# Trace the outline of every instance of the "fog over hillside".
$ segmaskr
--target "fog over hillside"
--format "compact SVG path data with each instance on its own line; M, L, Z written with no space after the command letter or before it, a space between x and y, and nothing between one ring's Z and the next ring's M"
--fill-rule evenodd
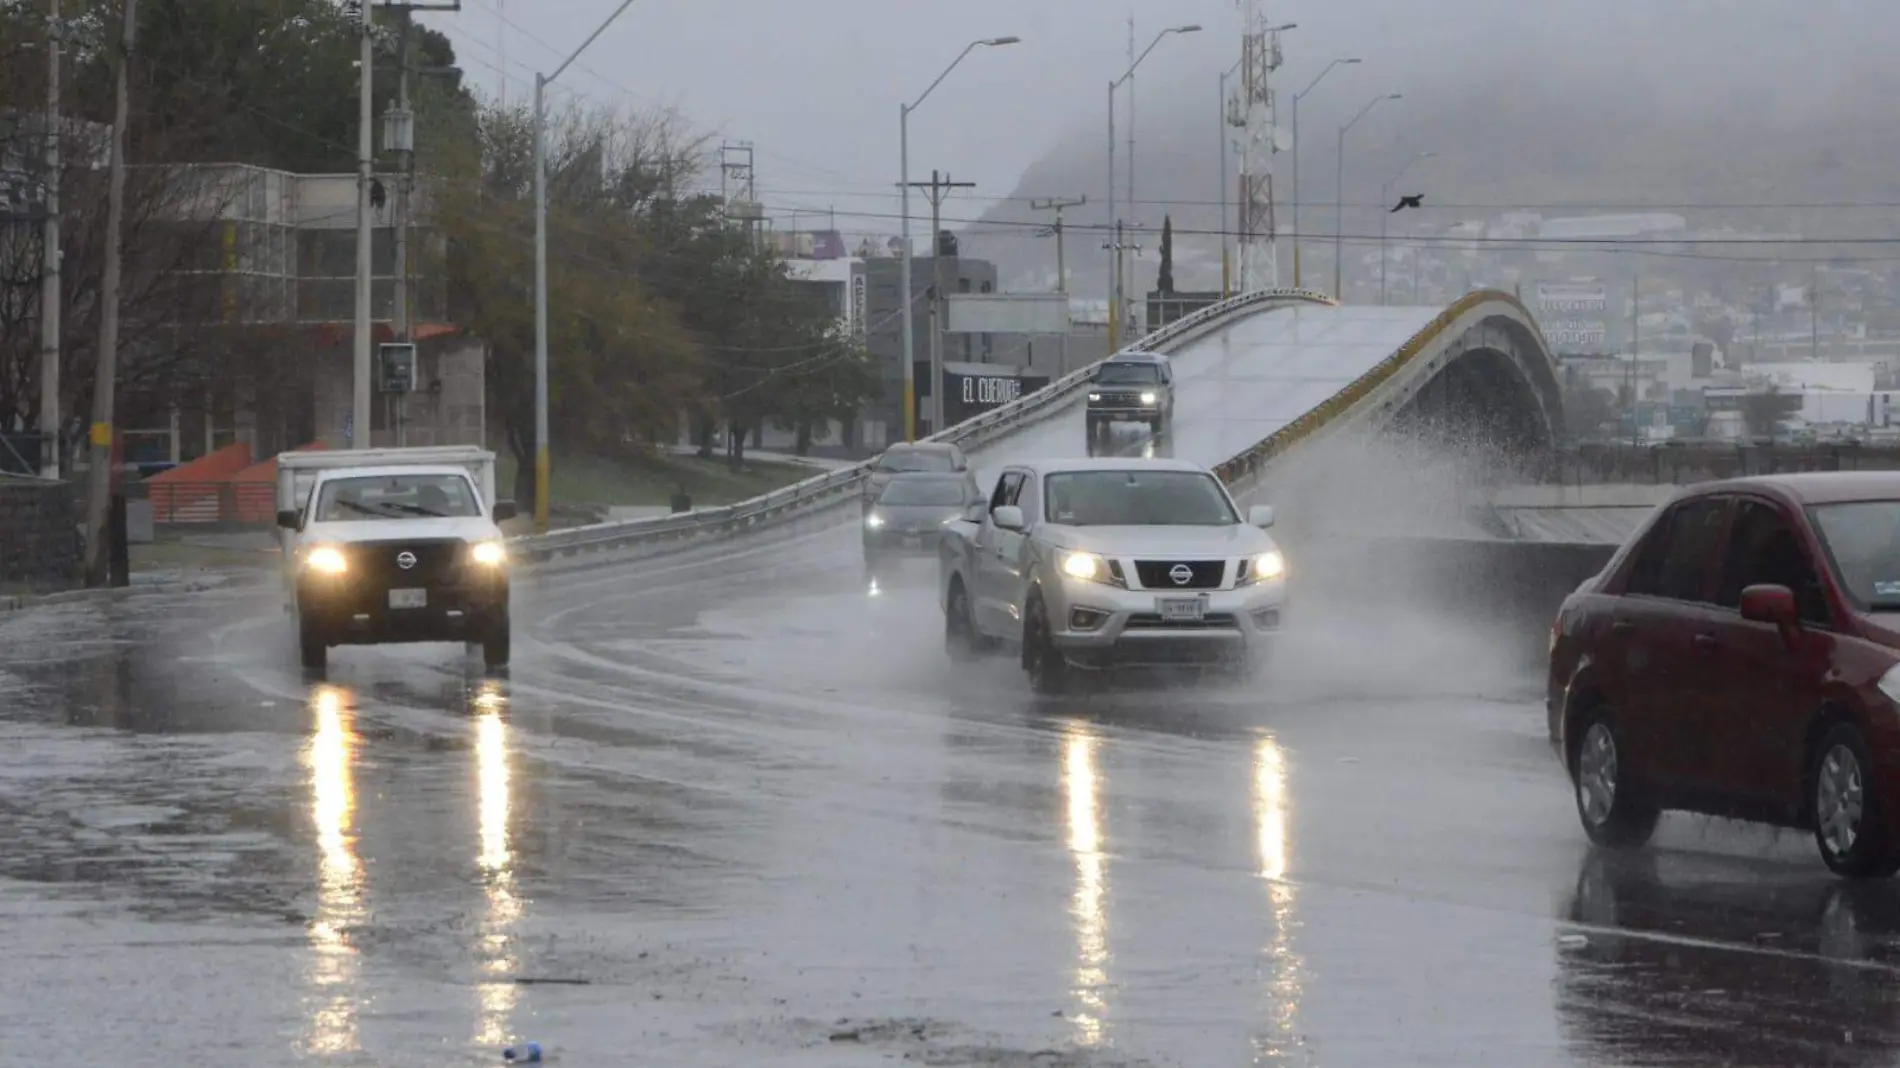
M1424 193L1427 208L1392 220L1395 237L1414 225L1439 227L1521 206L1555 217L1638 206L1666 206L1692 222L1802 231L1810 237L1896 233L1893 208L1838 205L1900 203L1900 75L1891 52L1900 35L1900 4L1846 0L1548 0L1539 4L1478 0L1431 4L1378 0L1277 7L1274 17L1300 23L1284 37L1286 62L1274 78L1286 126L1292 98L1335 56L1360 55L1364 64L1336 68L1301 105L1301 190L1309 263L1330 262L1338 126L1380 93L1401 92L1354 128L1347 145L1345 232L1376 236L1380 223L1379 186L1419 151L1437 153L1408 172L1393 192ZM1179 287L1217 286L1220 179L1216 74L1238 56L1237 15L1180 40L1185 55L1164 63L1167 40L1141 69L1137 83L1138 204L1121 212L1138 225L1158 227L1165 212L1176 227ZM1105 223L1106 105L1100 93L1069 122L1070 134L1023 174L1012 197L1087 194L1090 204L1070 211L1069 261L1076 290L1100 289L1106 261L1102 233L1080 229ZM990 204L979 226L964 239L969 253L997 258L1012 286L1052 282L1053 248L1026 227L1050 221L1021 199ZM1282 235L1291 231L1291 154L1282 152L1275 163ZM1145 288L1153 281L1155 236L1136 237L1146 247L1130 285ZM1110 55L1103 59L1104 87L1126 61ZM1151 18L1137 26L1144 44L1160 25ZM1125 185L1123 146L1117 145L1117 185Z

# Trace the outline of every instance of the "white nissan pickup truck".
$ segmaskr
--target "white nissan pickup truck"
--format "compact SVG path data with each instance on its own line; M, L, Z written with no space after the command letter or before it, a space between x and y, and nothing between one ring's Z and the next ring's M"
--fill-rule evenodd
M307 670L322 671L332 645L460 641L481 647L487 668L506 668L511 645L509 557L498 524L516 515L513 502L494 502L494 453L466 446L282 454L279 458L277 523L284 532L286 609L296 617L302 665Z
M945 615L945 650L956 661L996 649L1016 648L1036 693L1057 694L1072 690L1084 671L1198 665L1239 677L1261 662L1287 611L1286 563L1266 529L1273 524L1272 508L1258 505L1244 518L1223 484L1203 466L1180 460L1099 458L1014 464L1003 469L987 502L966 518L946 523L940 542L940 599Z

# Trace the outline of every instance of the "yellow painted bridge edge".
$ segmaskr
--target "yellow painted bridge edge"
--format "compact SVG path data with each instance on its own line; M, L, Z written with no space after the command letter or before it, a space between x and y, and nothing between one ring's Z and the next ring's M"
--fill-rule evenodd
M1540 328L1526 306L1514 294L1499 290L1475 290L1458 299L1400 346L1392 355L1324 401L1237 456L1215 467L1215 473L1227 484L1260 472L1270 460L1290 449L1350 409L1408 365L1464 316L1481 305L1494 302L1506 304L1520 313L1523 323L1533 332L1540 348L1548 351Z

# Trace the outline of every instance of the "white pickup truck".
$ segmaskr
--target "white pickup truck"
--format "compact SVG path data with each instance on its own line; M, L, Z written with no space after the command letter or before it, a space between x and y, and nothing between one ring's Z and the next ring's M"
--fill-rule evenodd
M278 457L277 524L283 530L285 607L296 617L303 668L318 672L325 667L330 646L448 640L480 645L488 668L505 668L510 658L510 568L499 523L516 514L513 502L494 502L494 453L473 447L416 448L284 453Z
M1219 479L1199 465L1179 460L1101 458L1015 464L1004 468L979 518L948 522L940 542L940 590L947 654L959 661L999 648L1017 648L1035 692L1055 695L1074 688L1080 671L1198 665L1240 675L1261 662L1265 647L1280 629L1287 608L1286 561L1265 528L1274 522L1271 507L1255 506L1245 519Z

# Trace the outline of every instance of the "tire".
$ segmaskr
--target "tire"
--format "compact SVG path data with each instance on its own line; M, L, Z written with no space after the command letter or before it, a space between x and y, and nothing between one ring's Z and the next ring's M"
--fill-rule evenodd
M303 669L310 672L321 672L327 669L327 660L328 638L316 624L306 617L300 614L297 618L300 658Z
M1837 874L1855 878L1886 878L1900 870L1900 853L1885 822L1871 760L1860 730L1849 723L1839 723L1828 730L1811 754L1807 779L1809 812L1813 821L1817 847L1828 867Z
M977 659L982 650L974 624L973 614L966 590L960 578L953 578L945 610L945 653L953 663L967 663Z
M483 636L482 647L484 666L491 670L505 669L509 665L511 653L511 624L509 616L505 613L494 622L490 624Z
M1030 601L1024 624L1023 661L1033 692L1046 696L1059 696L1072 692L1075 685L1075 670L1054 644L1041 596L1034 596Z
M1640 847L1653 835L1661 810L1640 795L1637 787L1625 773L1627 748L1624 733L1618 729L1607 708L1599 706L1584 714L1575 752L1569 763L1579 817L1590 840L1598 846L1615 849Z

